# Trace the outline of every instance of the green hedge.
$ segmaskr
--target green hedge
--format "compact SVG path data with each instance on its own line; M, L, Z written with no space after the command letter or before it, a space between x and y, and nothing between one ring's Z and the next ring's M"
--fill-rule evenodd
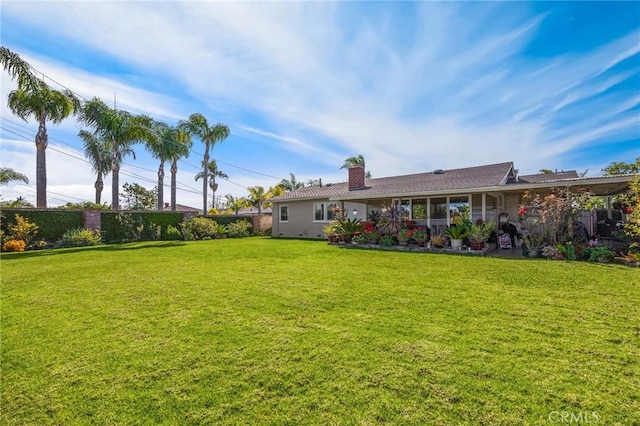
M18 214L29 221L36 224L39 227L35 239L43 239L49 242L53 243L60 239L66 232L70 230L84 227L84 212L77 210L49 210L27 209L2 209L2 230L8 233L9 228L15 224L15 215Z
M119 213L110 211L101 213L101 229L105 242L110 243L123 241L131 239L128 228L120 224L116 218L118 214L126 214L130 215L134 223L144 225L144 230L141 236L142 239L153 239L149 232L152 225L161 227L161 237L163 240L166 236L167 227L170 225L177 228L183 220L183 212L136 212L124 211Z
M200 216L213 220L215 220L218 224L227 225L235 222L242 221L247 221L250 225L250 232L253 228L253 223L250 217L243 216L227 215L208 215L204 216Z

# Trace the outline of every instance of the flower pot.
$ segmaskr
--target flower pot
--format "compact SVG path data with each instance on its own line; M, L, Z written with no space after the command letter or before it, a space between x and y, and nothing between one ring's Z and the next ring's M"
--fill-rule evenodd
M484 242L482 241L470 241L470 246L471 250L478 251L482 250L484 247Z
M451 248L454 250L460 250L462 246L463 242L463 239L452 239L450 240L451 244Z

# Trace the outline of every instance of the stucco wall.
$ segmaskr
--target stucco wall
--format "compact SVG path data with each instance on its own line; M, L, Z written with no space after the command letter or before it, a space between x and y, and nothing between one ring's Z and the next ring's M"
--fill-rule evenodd
M314 221L314 203L334 203L326 199L316 199L317 200L283 202L281 203L274 203L273 213L272 236L276 237L303 238L325 238L323 228L331 222L329 221L318 222ZM358 203L338 203L339 206L344 208L348 218L358 218L365 221L366 215L366 205ZM280 206L287 205L289 209L289 218L287 222L282 222L280 218ZM353 215L353 209L357 210L357 215Z

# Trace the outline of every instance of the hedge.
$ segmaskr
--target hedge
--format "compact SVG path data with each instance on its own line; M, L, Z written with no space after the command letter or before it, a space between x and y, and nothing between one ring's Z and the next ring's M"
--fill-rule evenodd
M15 225L15 215L18 214L30 222L34 223L38 226L38 230L35 239L44 239L45 241L53 243L60 239L66 232L70 230L84 227L84 212L77 210L57 210L21 209L6 209L2 208L2 217L1 227L4 232L9 233L9 228Z
M236 222L241 221L247 221L251 225L250 232L253 227L253 223L250 217L245 216L225 215L224 216L218 215L208 215L199 217L204 217L215 221L219 224L226 225Z
M126 211L118 212L108 211L101 213L101 229L104 240L108 243L124 241L130 238L128 229L124 226L120 224L116 218L118 214L125 214L130 215L134 222L138 224L142 223L144 226L144 230L142 234L142 239L151 239L148 232L151 228L151 224L161 227L161 236L163 240L166 236L166 230L169 225L178 228L183 219L183 212L166 212L144 211Z

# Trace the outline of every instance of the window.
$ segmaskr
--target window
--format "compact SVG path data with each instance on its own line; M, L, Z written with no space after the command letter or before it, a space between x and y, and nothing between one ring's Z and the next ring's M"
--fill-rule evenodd
M289 206L287 205L281 205L280 208L280 212L279 221L282 223L286 223L288 222L289 210Z
M457 196L455 197L451 196L449 202L449 209L451 223L458 223L459 220L470 220L470 205L468 196Z
M431 219L447 219L447 201L446 197L441 197L439 198L430 198L431 204Z
M427 219L427 199L413 199L412 202L412 219Z
M314 203L314 222L328 222L333 220L335 216L334 208L338 207L336 203Z

